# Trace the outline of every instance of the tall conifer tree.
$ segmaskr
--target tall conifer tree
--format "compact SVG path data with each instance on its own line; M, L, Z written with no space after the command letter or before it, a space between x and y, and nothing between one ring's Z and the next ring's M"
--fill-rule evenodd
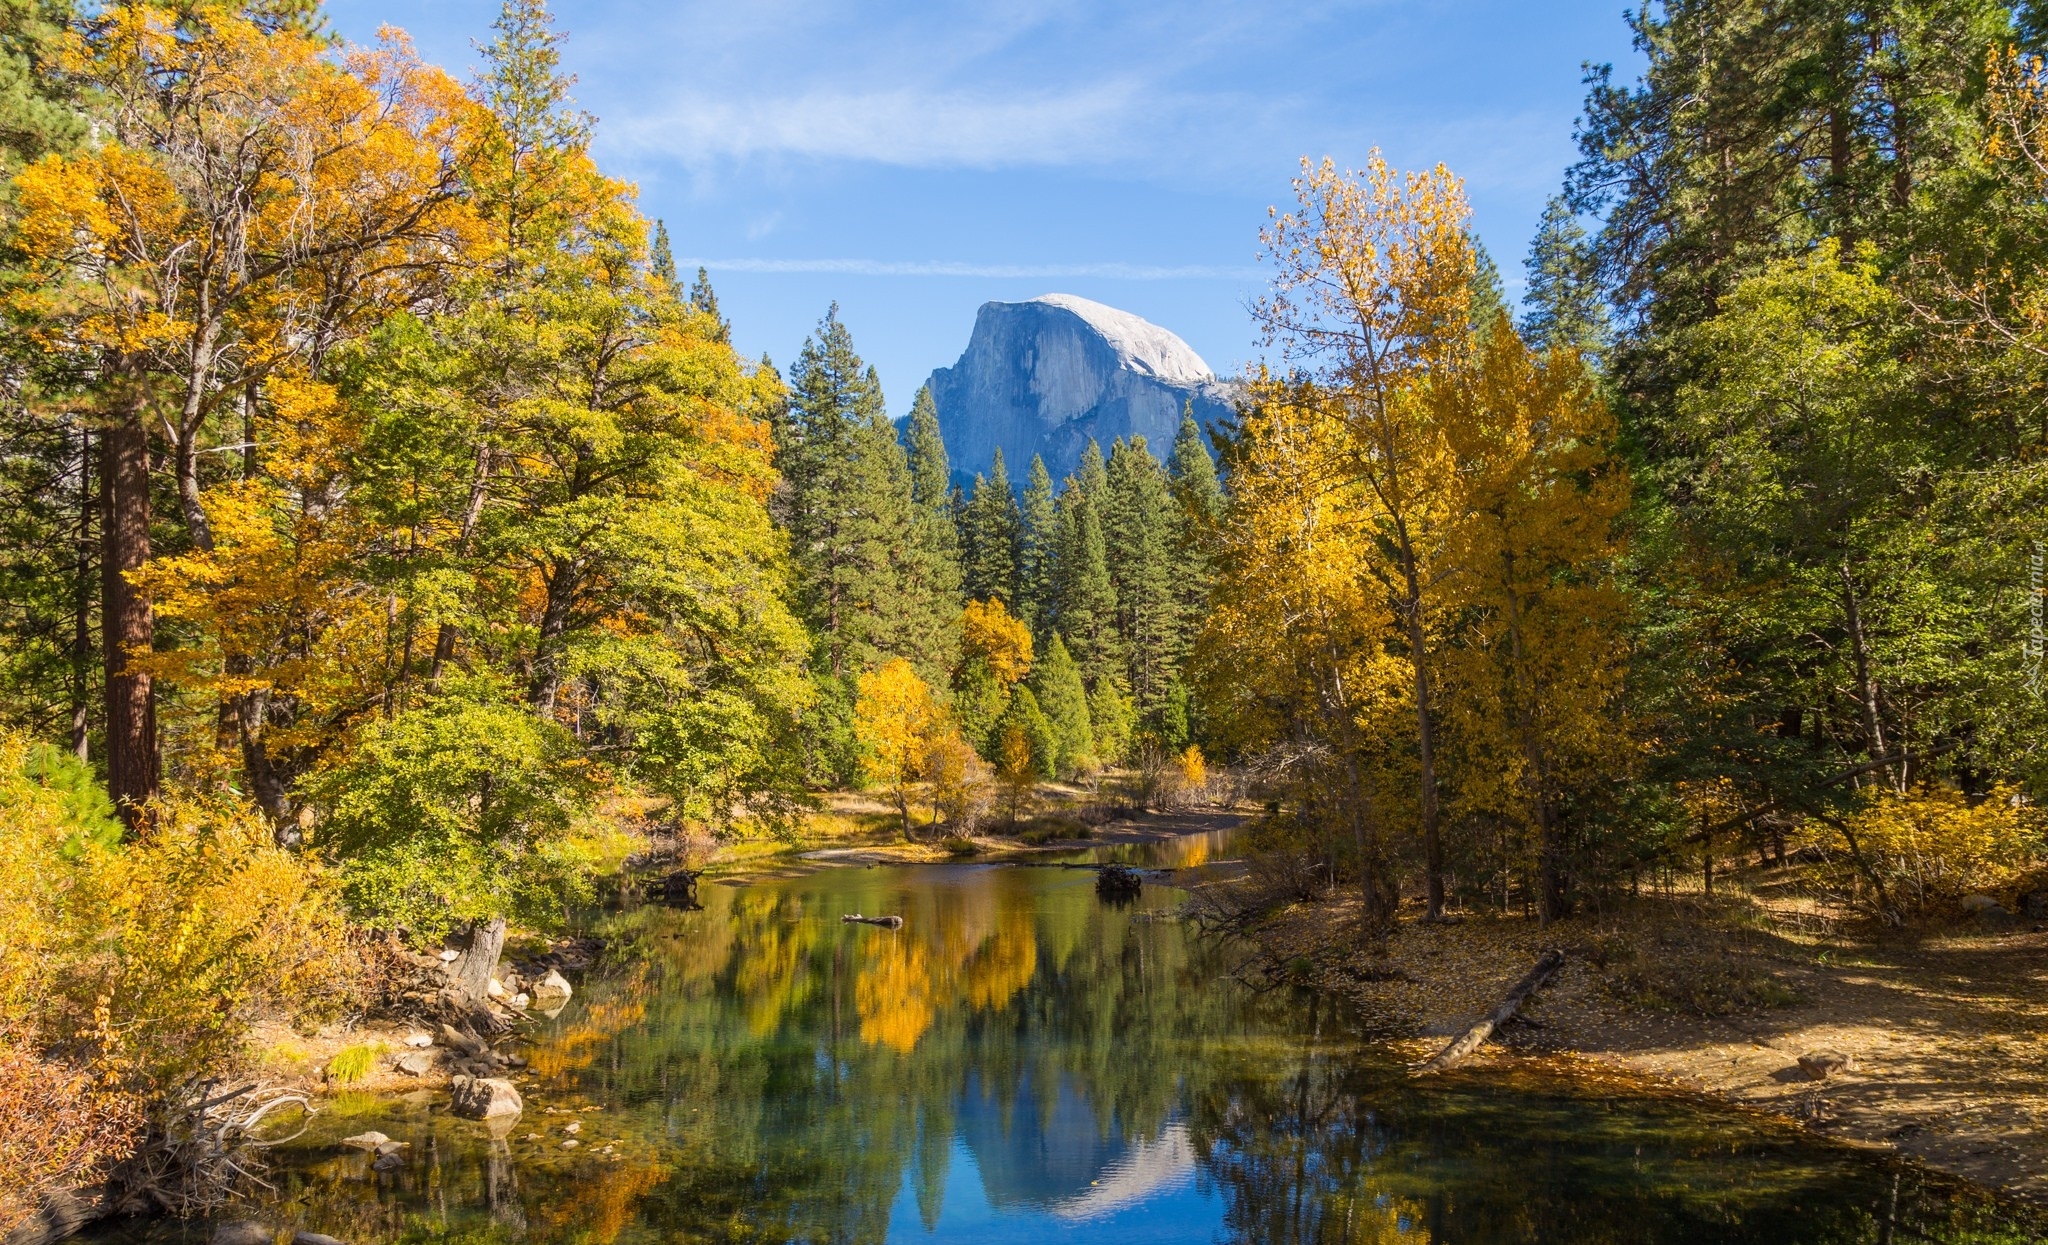
M980 600L1000 600L1008 607L1016 603L1019 514L1001 450L996 449L988 477L977 475L970 499L965 507L963 540L967 591L970 598Z
M709 280L707 270L700 266L688 294L688 303L694 309L710 317L717 324L716 339L723 343L730 344L730 322L722 316L717 298ZM669 264L673 271L673 260Z
M1095 752L1086 691L1079 668L1061 638L1056 633L1030 675L1030 686L1058 741L1055 769L1061 774L1071 774Z
M1042 644L1050 637L1051 618L1056 595L1058 532L1053 486L1042 457L1034 453L1023 498L1020 519L1017 613L1030 627Z
M1142 436L1113 444L1099 503L1106 567L1116 600L1116 631L1122 642L1127 680L1140 715L1151 715L1163 705L1168 687L1178 671L1177 641L1179 617L1172 570L1174 517L1166 480Z
M1091 686L1106 680L1123 681L1123 648L1116 627L1117 599L1108 569L1106 545L1099 515L1088 493L1070 481L1058 501L1059 569L1054 620Z
M1185 666L1207 613L1209 589L1215 570L1213 547L1215 533L1222 520L1225 502L1214 463L1191 411L1184 411L1168 464L1168 485L1173 501L1173 556L1171 561L1172 591L1175 609L1172 651L1177 669Z
M885 410L878 378L857 354L835 305L804 345L792 373L793 401L777 429L777 463L785 481L780 507L799 569L799 605L818 638L820 670L839 680L877 665L885 656L904 656L928 683L939 684L951 667L950 634L951 598L935 596L934 569L921 563L910 466Z

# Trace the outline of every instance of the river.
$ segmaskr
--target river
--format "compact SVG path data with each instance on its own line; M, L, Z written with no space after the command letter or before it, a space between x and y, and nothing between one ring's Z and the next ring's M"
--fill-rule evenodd
M1170 916L1183 894L1155 885L1124 907L1098 901L1089 870L1007 863L825 869L803 876L701 886L701 910L638 907L601 915L607 961L527 1048L526 1112L506 1131L445 1116L442 1094L338 1100L298 1141L272 1152L274 1189L223 1214L328 1234L350 1243L601 1245L630 1242L1719 1242L2014 1242L2037 1239L2043 1219L1913 1169L1689 1100L1635 1096L1530 1068L1412 1080L1329 997L1291 988L1255 992L1230 975L1244 950L1203 937ZM412 1145L407 1166L381 1174L337 1139L373 1127ZM1215 836L1104 852L1159 863L1196 863L1223 843ZM114 1225L100 1241L204 1240L206 1224ZM850 912L902 915L902 930L842 923Z

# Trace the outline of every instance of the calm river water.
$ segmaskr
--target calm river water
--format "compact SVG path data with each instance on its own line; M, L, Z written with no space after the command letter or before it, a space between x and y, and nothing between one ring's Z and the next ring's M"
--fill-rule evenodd
M1772 1242L2038 1241L2043 1221L1911 1171L1687 1102L1611 1096L1570 1081L1471 1074L1418 1082L1357 1036L1346 1013L1310 991L1251 993L1228 975L1237 951L1149 913L1174 907L1180 894L1151 886L1129 907L1099 903L1085 869L972 865L829 869L799 878L702 887L701 911L642 908L605 917L609 960L530 1047L525 1114L504 1134L442 1114L439 1094L400 1104L343 1101L276 1157L275 1192L225 1215L324 1233L355 1245L441 1242L606 1245L646 1242ZM333 1142L370 1127L411 1143L411 1163L386 1174ZM130 1240L204 1239L205 1225L113 1229ZM901 931L841 923L848 912L902 914ZM1215 848L1215 839L1190 839L1163 849L1185 860Z

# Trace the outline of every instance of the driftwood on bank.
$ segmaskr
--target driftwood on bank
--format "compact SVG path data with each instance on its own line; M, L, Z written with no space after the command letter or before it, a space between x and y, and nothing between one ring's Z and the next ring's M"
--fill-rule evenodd
M856 913L842 915L842 923L860 923L894 929L901 928L904 923L903 918L898 915L868 916Z
M1548 979L1564 962L1564 952L1554 949L1545 952L1534 966L1496 1006L1481 1019L1430 1059L1413 1070L1418 1074L1437 1072L1452 1066L1469 1056L1501 1025L1514 1015L1526 999Z

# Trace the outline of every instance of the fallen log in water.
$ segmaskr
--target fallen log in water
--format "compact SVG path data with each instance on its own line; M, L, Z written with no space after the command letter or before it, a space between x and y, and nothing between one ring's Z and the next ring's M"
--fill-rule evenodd
M1526 999L1548 979L1564 962L1564 953L1553 948L1544 953L1526 976L1485 1016L1430 1059L1413 1070L1418 1075L1444 1070L1463 1060L1479 1047L1494 1030L1513 1016Z
M1135 898L1141 893L1142 877L1136 870L1119 864L1106 864L1099 870L1096 882L1096 892L1101 899L1113 901L1127 901Z
M895 929L903 927L904 922L900 915L867 916L856 913L842 915L842 923L859 923Z

